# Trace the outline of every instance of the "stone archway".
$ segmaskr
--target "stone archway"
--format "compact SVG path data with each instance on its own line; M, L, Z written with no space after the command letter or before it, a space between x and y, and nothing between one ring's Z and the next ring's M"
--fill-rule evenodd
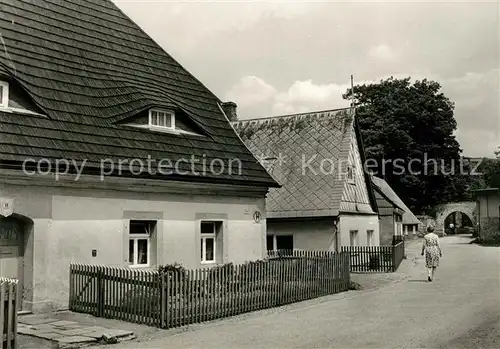
M448 217L456 212L459 212L466 216L472 223L474 227L476 223L476 202L459 202L457 203L452 203L440 205L437 207L436 224L436 232L445 233L445 221Z
M472 233L474 227L473 218L469 216L463 212L459 211L456 211L451 213L445 218L444 223L444 229L447 235L454 234ZM453 224L454 229L450 229L450 224Z
M32 291L33 275L33 221L27 217L17 214L13 214L6 217L0 215L0 277L13 278L18 280L18 296L22 301L18 301L18 310L25 310L27 304L31 304L33 295Z

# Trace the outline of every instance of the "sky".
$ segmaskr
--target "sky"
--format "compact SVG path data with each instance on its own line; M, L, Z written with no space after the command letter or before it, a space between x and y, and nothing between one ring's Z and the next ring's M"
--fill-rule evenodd
M346 107L349 103L341 98L350 84L350 76L354 74L354 84L377 82L388 77L410 77L415 80L426 78L440 83L444 94L455 103L455 115L458 125L456 135L465 156L491 156L500 144L500 29L500 4L496 1L435 1L429 2L387 1L227 1L113 0L120 8L173 57L223 101L234 101L238 106L238 117L242 119L273 116Z

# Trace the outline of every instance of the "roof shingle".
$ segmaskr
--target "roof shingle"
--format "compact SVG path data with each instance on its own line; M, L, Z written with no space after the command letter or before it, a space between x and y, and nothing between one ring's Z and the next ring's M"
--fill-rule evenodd
M241 159L242 174L218 175L208 173L207 177L217 180L229 180L235 183L268 186L278 186L237 136L221 110L219 99L169 55L109 0L0 0L0 32L2 40L0 54L0 73L5 73L25 90L47 117L0 113L0 160L22 162L26 156L38 156L51 159L68 158L136 157L142 159L150 155L154 158L165 158L174 161L194 155L226 161ZM184 112L205 133L205 137L154 133L143 130L130 129L117 123L154 106L174 106ZM197 176L190 172L185 177Z
M376 188L378 188L383 195L389 200L397 207L404 211L402 219L403 224L422 224L418 219L412 212L404 203L385 180L375 176L371 176L372 182Z
M267 210L269 218L282 217L333 216L338 214L344 186L344 178L338 172L338 164L347 161L349 147L354 118L349 109L326 111L260 119L244 120L232 124L244 142L255 155L266 161L268 170L283 188L270 190L267 201ZM333 174L329 169L329 163L335 165ZM322 165L325 170L321 171Z

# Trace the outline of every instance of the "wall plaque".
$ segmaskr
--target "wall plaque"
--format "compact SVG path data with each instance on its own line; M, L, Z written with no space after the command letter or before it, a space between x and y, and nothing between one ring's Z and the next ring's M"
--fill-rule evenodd
M9 216L13 213L14 199L12 198L0 198L0 216L8 217Z
M259 223L261 219L261 213L259 211L255 211L257 212L254 212L253 217L255 223Z

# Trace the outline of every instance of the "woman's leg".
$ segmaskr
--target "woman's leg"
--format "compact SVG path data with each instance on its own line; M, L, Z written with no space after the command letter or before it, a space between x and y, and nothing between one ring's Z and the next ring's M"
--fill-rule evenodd
M428 278L430 282L430 279L432 279L432 275L433 277L432 272L433 268L427 268L428 270Z
M431 274L431 278L434 279L434 275L435 273L436 267L433 267L432 270Z

